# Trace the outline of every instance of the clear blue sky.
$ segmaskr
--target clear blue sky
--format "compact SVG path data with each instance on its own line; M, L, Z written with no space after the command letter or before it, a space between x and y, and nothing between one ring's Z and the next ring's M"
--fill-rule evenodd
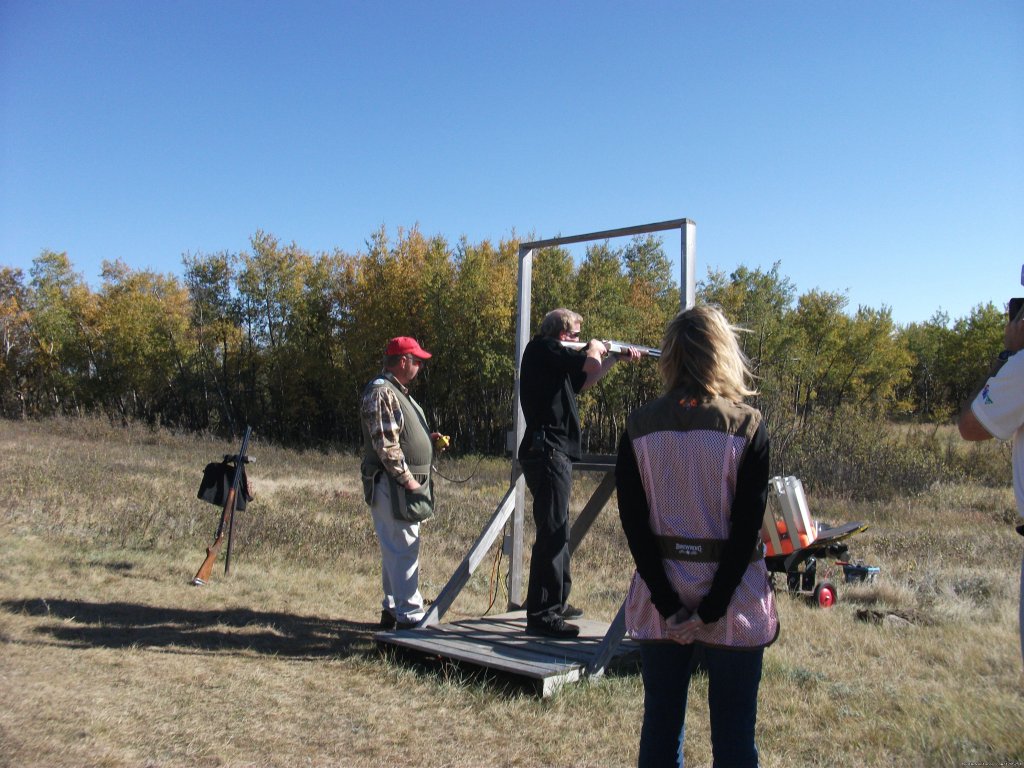
M891 307L897 322L925 321L940 307L957 319L980 302L1024 294L1019 279L1024 253L1024 4L1018 0L802 2L447 2L338 2L201 0L0 0L0 264L27 269L43 248L67 252L76 270L97 286L102 260L121 259L133 268L180 273L182 253L244 252L258 228L312 252L339 248L355 253L381 224L476 241L520 235L548 238L684 217L697 221L697 268L769 267L777 260L799 290L847 291L851 306ZM678 239L665 241L676 256Z

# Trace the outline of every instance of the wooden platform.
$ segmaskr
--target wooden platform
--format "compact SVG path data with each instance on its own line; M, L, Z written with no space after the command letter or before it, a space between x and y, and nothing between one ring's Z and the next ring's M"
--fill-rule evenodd
M534 681L541 695L546 698L565 684L576 682L593 672L592 662L597 657L609 628L607 623L583 618L570 622L580 627L580 635L573 639L557 639L526 633L525 611L518 611L494 616L464 620L418 628L377 633L374 638L380 643L498 671ZM609 666L626 664L638 656L638 648L631 640L626 639L617 644ZM596 674L604 672L603 665Z

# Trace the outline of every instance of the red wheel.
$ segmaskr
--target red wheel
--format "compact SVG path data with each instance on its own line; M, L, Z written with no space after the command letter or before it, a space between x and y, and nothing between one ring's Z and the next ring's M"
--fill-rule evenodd
M829 582L821 582L814 588L813 598L815 605L821 608L830 608L836 603L838 599L835 587Z

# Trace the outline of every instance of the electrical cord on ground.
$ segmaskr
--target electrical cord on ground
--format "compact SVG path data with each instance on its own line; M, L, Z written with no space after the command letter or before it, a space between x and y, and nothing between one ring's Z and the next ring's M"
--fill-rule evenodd
M432 465L432 468L435 473L447 481L455 483L464 483L469 481L476 475L484 456L481 454L469 476L461 479L453 478L446 475L440 471L436 464Z
M500 567L505 545L501 544L496 552L492 568L489 584L489 604L487 609L483 615L485 616L489 614L497 599L499 590L503 591L506 598L506 604L508 601L508 585L509 573L506 569L505 579L500 579ZM508 528L506 524L505 534Z
M484 614L485 617L490 613L497 599L498 593L500 586L500 565L503 553L503 546L499 546L495 555L492 567L488 590L489 598L489 604Z

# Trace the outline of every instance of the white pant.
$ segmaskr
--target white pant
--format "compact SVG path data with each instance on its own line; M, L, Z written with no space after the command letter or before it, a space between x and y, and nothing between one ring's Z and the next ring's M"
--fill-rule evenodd
M372 516L381 551L383 592L382 609L391 613L401 622L418 622L424 617L423 600L418 588L419 532L420 524L401 520L393 516L390 497L390 484L382 472L375 484L371 509Z

